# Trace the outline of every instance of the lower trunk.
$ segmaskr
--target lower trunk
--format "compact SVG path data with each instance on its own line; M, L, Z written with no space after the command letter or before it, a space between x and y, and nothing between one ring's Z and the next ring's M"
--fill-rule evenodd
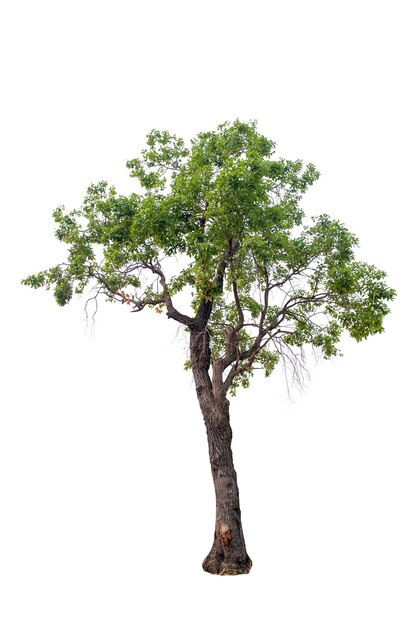
M228 575L247 574L253 564L247 553L242 529L238 487L236 473L234 467L231 447L232 433L229 421L228 404L226 399L222 408L218 406L212 411L204 416L206 425L209 449L210 461L216 496L216 520L213 546L203 563L203 569L211 574Z
M231 447L232 435L229 419L229 403L221 386L221 375L218 380L214 374L214 384L210 378L208 371L210 366L210 339L208 330L205 327L191 331L190 349L193 373L199 402L206 426L211 468L214 483L216 499L216 520L213 546L203 563L203 569L209 573L223 575L232 575L249 573L252 563L246 551L242 527L236 473L234 467Z

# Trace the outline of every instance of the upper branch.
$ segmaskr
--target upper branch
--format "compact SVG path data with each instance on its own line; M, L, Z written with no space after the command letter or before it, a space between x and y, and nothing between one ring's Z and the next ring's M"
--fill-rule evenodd
M264 303L264 305L262 309L260 318L259 323L259 327L262 329L268 311L269 301L269 295L272 287L271 287L268 273L266 268L262 267L261 270L264 276L265 280Z
M230 260L236 253L241 243L236 239L230 239L228 248L223 254L220 262L217 268L216 274L212 285L213 291L222 292L223 288L224 276L227 265ZM194 325L203 327L207 323L212 311L213 305L212 297L208 298L203 297L201 301L195 318Z
M238 292L236 281L234 281L232 285L235 302L236 308L238 315L237 325L236 325L234 329L236 332L242 328L244 323L244 316Z

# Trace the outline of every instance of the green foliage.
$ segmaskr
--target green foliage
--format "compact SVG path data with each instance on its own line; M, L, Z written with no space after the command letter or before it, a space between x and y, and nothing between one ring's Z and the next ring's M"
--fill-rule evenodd
M54 295L57 303L61 306L63 306L69 302L72 297L72 287L71 283L68 278L64 278L55 284Z
M385 273L371 265L356 261L353 255L359 240L342 224L324 214L303 225L304 214L300 206L301 197L320 175L312 164L275 157L275 143L259 133L255 122L237 122L221 124L216 130L198 134L187 147L184 141L166 131L152 130L147 137L147 146L138 157L127 162L130 173L140 184L138 192L124 197L105 182L90 185L81 208L69 211L60 205L53 213L56 237L68 247L67 260L60 265L27 277L22 283L34 288L53 288L56 301L61 306L67 304L74 293L82 293L90 285L109 300L117 300L139 311L148 306L159 312L165 303L168 316L181 321L184 316L173 314L172 298L181 292L190 294L191 320L204 308L209 312L207 321L210 338L212 360L224 359L225 368L234 367L231 388L232 393L238 385L248 386L253 370L261 367L268 377L278 362L306 344L319 349L326 359L338 354L338 345L343 329L358 341L383 330L383 320L396 293L385 284Z

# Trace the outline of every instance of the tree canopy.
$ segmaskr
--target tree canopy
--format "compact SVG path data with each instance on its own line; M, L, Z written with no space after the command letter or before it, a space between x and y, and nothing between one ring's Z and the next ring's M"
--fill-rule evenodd
M215 131L200 133L189 143L166 131L152 130L139 157L126 162L131 175L141 184L138 191L127 196L118 194L107 182L91 184L80 208L68 211L62 206L54 210L55 236L68 247L68 255L63 263L25 278L23 284L36 288L52 289L57 303L63 307L75 295L92 288L94 296L126 304L136 313L149 306L191 329L207 328L210 345L210 367L225 374L224 389L233 393L239 385L247 386L255 368L262 368L268 376L279 361L289 359L301 346L310 345L319 349L326 359L339 353L338 344L344 329L357 341L383 331L383 319L396 292L385 283L386 274L372 265L356 260L354 254L359 240L340 222L324 214L307 221L300 204L303 194L320 176L314 165L275 156L275 143L258 132L256 123L237 121L220 125Z

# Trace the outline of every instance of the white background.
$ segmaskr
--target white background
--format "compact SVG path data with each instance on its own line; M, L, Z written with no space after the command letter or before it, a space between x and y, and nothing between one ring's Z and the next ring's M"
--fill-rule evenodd
M0 17L1 77L1 326L2 405L0 452L0 620L3 626L93 626L230 623L293 626L416 625L417 553L415 363L415 294L416 164L415 33L411 2L266 1L248 2L126 1L18 2L4 2ZM153 314L130 315L125 308L101 304L93 333L84 326L83 298L62 309L56 306L50 293L20 287L20 278L61 261L65 250L54 240L51 212L57 205L78 206L89 183L106 178L125 193L136 189L123 164L138 153L150 128L167 129L187 138L236 118L259 120L259 130L277 141L280 155L313 162L323 174L304 201L308 215L326 212L340 219L361 238L360 258L385 269L398 293L384 333L359 344L343 342L344 359L311 366L311 380L303 394L293 393L290 401L280 372L267 381L260 379L231 402L234 446L247 546L254 565L249 576L218 578L204 573L200 563L210 548L214 526L214 501L204 431L189 373L182 370L185 345L174 323Z

